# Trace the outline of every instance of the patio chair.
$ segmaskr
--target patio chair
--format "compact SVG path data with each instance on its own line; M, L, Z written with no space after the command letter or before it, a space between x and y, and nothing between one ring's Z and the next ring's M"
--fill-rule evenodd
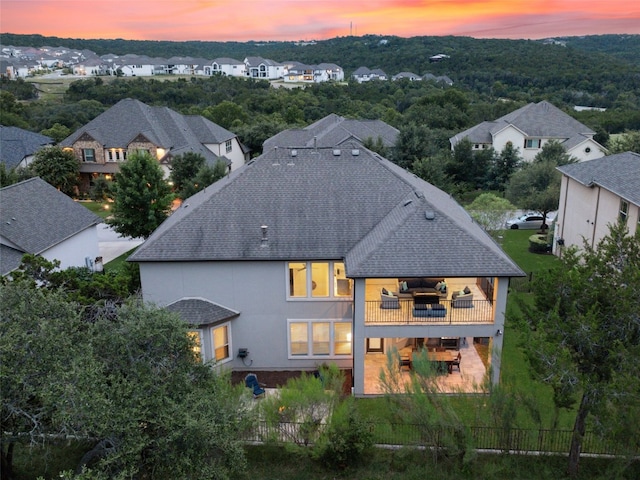
M265 395L266 391L263 387L267 385L259 383L256 374L250 373L245 378L245 386L252 389L254 398L255 399L259 398Z
M461 354L459 351L458 354L456 358L451 364L451 371L453 371L453 367L457 367L459 372L461 373L460 362L461 364Z

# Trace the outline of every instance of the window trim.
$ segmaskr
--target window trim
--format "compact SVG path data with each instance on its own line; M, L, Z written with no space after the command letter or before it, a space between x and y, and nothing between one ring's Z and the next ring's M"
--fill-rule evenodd
M619 221L624 222L622 223L627 224L629 216L629 202L623 199L620 199L619 209L618 216Z
M349 359L353 358L353 325L351 321L337 318L331 319L287 319L286 329L287 347L287 358L290 360L305 359ZM329 354L313 354L313 324L329 323ZM292 354L291 341L291 324L305 324L307 327L307 354L303 355L296 354ZM343 324L351 326L351 344L350 353L346 354L335 354L336 341L335 328L336 324Z
M83 148L82 151L82 161L85 163L96 163L95 149L91 148ZM91 156L87 156L86 152L91 152ZM93 158L90 160L86 159L89 157Z
M188 329L188 334L197 334L199 343L199 351L192 349L194 354L199 355L201 362L205 364L205 356L204 337L204 333L203 329L199 328Z
M233 356L231 328L231 324L229 321L210 326L211 352L211 359L216 365L220 365L228 362L233 360ZM214 333L216 330L221 328L226 326L227 340L226 344L228 351L228 357L218 360L216 358L216 347Z
M344 262L337 260L310 260L306 261L291 261L285 262L285 274L286 296L286 301L352 301L354 288L353 281L344 276ZM313 296L312 264L323 263L328 264L329 279L329 291L327 296ZM305 264L306 274L306 296L295 296L291 295L290 264ZM349 280L351 293L350 295L337 295L338 287L337 280L341 279ZM343 270L339 276L336 276L336 264L341 264Z
M230 139L225 141L225 145L226 153L230 153L231 152L233 148L232 144L232 140Z

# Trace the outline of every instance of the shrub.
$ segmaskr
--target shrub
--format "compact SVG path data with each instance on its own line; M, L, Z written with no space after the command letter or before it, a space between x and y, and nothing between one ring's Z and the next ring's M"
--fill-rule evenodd
M545 234L534 234L529 237L529 251L532 253L547 253L551 251L551 246L548 240L548 236Z
M334 411L327 429L317 442L312 453L312 457L320 461L328 467L344 469L347 465L352 466L362 461L365 453L373 445L373 435L370 427L362 418L356 408L353 397L348 397L337 406Z

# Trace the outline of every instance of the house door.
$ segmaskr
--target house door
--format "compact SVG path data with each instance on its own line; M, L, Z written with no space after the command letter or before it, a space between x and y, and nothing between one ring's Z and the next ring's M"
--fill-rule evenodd
M366 353L384 353L384 338L367 338L366 347Z

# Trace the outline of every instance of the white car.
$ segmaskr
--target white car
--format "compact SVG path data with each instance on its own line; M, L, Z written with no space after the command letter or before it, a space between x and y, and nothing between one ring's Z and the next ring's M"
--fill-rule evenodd
M540 230L543 225L543 215L534 212L530 212L522 215L516 218L506 221L506 228L511 229L535 229ZM547 217L547 221L545 223L545 228L548 228L552 220Z

